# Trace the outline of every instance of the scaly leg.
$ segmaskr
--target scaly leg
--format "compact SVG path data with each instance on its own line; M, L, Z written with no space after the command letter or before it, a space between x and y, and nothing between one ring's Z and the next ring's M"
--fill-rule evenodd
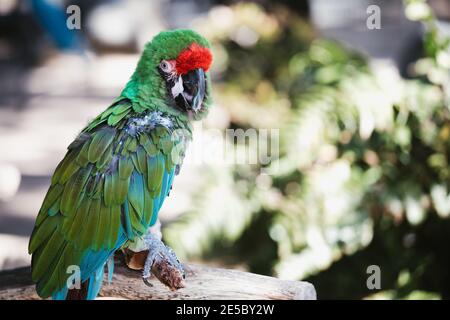
M171 290L175 290L184 287L184 282L185 274L182 265L171 248L165 245L156 235L149 231L143 238L146 247L148 248L148 252L144 266L143 273L143 279L146 284L151 285L148 281L152 273L164 284L168 286Z
M183 268L172 249L164 244L161 240L162 236L161 231L161 225L158 220L155 225L148 229L147 233L142 237L128 244L123 250L125 257L125 261L129 268L136 270L143 270L143 279L145 284L151 286L148 280L153 273L163 284L168 286L171 290L175 290L184 286L183 280L185 276Z

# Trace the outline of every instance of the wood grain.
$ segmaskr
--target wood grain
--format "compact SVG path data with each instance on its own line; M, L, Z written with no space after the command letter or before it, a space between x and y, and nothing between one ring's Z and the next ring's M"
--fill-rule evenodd
M316 299L316 293L314 288L310 283L298 281L291 281L239 271L189 264L184 265L186 273L185 287L173 292L162 284L153 276L150 281L152 288L144 284L139 271L132 270L120 263L116 263L113 281L110 285L106 280L99 297L105 299L159 300L174 299L209 299L230 300L254 299L309 300ZM7 271L0 272L0 300L9 299L19 299L23 300L40 299L35 292L35 288L31 281L30 268L26 267Z

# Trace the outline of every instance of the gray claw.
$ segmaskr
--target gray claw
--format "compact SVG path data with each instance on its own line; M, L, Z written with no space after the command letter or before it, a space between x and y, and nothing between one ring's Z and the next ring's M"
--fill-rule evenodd
M149 287L153 287L153 285L147 280L150 278L143 277L143 280L144 284L145 284Z
M179 270L184 280L185 276L185 272L181 263L173 250L173 249L168 246L166 246L169 258L169 263L177 269Z
M174 251L170 247L165 245L162 241L149 232L144 238L144 241L148 250L148 254L145 262L142 276L144 283L148 286L152 286L148 280L152 275L152 268L157 267L153 271L154 273L156 270L156 275L158 279L173 289L183 286L181 280L173 280L181 275L183 280L185 277L185 272L181 264ZM167 265L171 271L167 275ZM164 265L163 269L159 269ZM178 276L175 274L179 272Z

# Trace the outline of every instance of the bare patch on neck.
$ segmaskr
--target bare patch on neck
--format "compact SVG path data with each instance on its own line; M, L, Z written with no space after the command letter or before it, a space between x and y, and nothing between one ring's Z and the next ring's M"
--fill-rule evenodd
M134 135L139 132L152 130L158 126L162 126L166 128L171 132L173 128L173 122L169 117L165 116L159 111L153 111L142 117L131 117L128 121L128 123L125 129L129 135Z

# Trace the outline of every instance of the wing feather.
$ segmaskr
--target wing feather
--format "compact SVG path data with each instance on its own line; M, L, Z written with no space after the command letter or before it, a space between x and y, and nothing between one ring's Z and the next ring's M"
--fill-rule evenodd
M88 279L95 271L94 267L102 266L110 254L119 248L126 241L142 235L154 221L171 185L175 170L173 163L169 157L175 142L171 141L169 129L157 127L150 132L141 131L132 136L124 128L128 117L132 116L135 110L128 100L119 100L88 125L69 147L68 152L56 169L50 187L41 207L29 245L29 251L32 255L32 278L37 284L38 293L43 297L47 297L63 289L69 275L66 271L69 265L79 265L86 274L82 274L82 279Z

